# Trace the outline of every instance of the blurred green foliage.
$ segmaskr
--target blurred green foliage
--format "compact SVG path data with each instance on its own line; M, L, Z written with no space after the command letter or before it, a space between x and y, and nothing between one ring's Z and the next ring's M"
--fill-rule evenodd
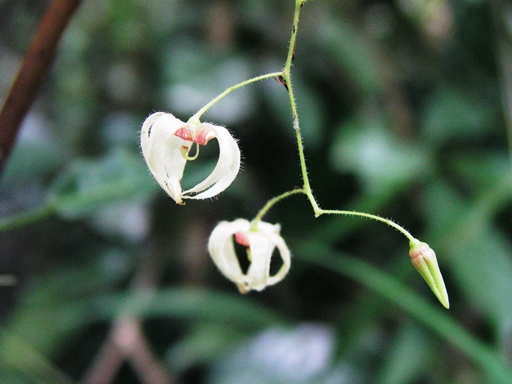
M312 186L322 208L361 210L393 218L436 251L451 299L451 311L444 311L409 262L405 238L379 223L344 217L314 217L305 198L295 196L272 208L265 220L279 223L294 256L291 271L283 283L244 297L214 267L206 252L207 237L217 221L253 217L267 200L301 183L295 140L286 91L272 79L235 91L205 115L206 120L226 125L239 140L245 168L232 185L217 198L178 206L160 190L146 168L137 139L144 118L156 110L168 111L184 120L224 89L250 77L280 70L286 56L294 1L243 0L84 1L61 41L58 57L23 127L0 184L0 275L16 277L17 284L0 286L0 383L61 383L81 381L92 365L120 314L142 318L142 331L159 361L179 383L511 383L512 377L512 183L508 92L512 92L507 61L512 60L511 5L503 1L466 0L356 1L315 0L305 4L301 17L296 54L292 73ZM4 99L44 10L43 2L0 0L0 97ZM188 169L188 183L201 179L216 157L215 148L202 152L202 162ZM125 363L116 375L115 383L144 382L134 367Z

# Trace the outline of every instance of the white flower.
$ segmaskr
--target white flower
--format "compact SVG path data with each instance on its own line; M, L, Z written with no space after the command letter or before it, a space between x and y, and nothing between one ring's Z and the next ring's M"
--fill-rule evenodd
M262 291L266 286L274 285L282 280L289 271L291 259L290 252L284 240L280 235L280 224L273 225L262 221L258 222L256 230L251 230L251 223L244 219L238 219L232 222L223 221L219 223L211 233L208 244L208 249L214 262L223 274L237 285L240 292L244 294L252 290ZM247 272L243 272L236 254L233 239L233 234L237 243L247 247L247 256L250 262ZM270 268L272 253L277 246L283 264L275 275L270 276Z
M207 123L193 124L185 123L168 113L158 112L151 115L145 120L141 132L141 145L144 157L153 175L162 188L179 204L184 205L183 198L202 199L213 197L223 191L233 182L240 168L240 153L237 143L226 128ZM188 190L182 192L181 181L187 160L195 160L198 154L192 158L188 156L191 147L195 143L199 152L199 145L206 145L211 138L217 138L219 146L219 158L213 171L205 180Z

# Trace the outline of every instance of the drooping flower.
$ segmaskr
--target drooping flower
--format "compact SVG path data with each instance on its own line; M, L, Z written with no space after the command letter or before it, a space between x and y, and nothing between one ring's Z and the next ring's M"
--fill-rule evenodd
M410 243L410 250L409 254L414 266L427 283L440 302L445 308L449 308L449 299L442 275L439 268L435 252L431 249L429 245L416 239Z
M149 116L143 124L141 132L141 142L142 152L152 174L163 189L175 200L177 204L184 205L183 199L205 199L215 196L227 188L234 180L240 168L240 151L235 140L226 128L207 123L192 124L183 122L169 113L158 112ZM205 145L213 138L217 138L219 146L219 157L215 168L207 178L190 189L183 191L181 185L181 181L187 161L197 159L200 144ZM195 157L190 157L189 152L193 144L197 145Z
M280 235L280 226L260 221L257 225L255 230L251 230L251 223L244 219L238 219L232 222L223 221L219 223L211 233L208 244L208 250L214 262L222 273L230 280L236 284L240 292L244 294L252 290L262 291L265 287L279 283L289 271L291 260L290 252L284 240ZM234 247L234 241L243 246L247 247L247 256L250 263L247 272L243 272ZM276 247L282 260L282 265L274 275L270 276L270 267L272 255Z

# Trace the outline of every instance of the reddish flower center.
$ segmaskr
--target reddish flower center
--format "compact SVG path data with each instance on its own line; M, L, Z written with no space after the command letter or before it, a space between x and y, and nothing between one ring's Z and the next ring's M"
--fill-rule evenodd
M238 232L234 234L235 236L235 241L239 244L244 246L249 247L249 242L247 237L244 233Z
M184 140L199 144L200 145L206 145L209 140L214 137L213 133L207 129L203 129L196 133L187 126L178 129L174 134L176 136Z

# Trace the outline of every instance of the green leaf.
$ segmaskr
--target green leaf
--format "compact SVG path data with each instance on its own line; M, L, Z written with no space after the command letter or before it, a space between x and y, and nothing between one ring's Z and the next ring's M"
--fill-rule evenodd
M489 133L489 131L494 125L494 114L495 106L491 105L483 98L478 94L469 93L466 91L453 88L442 88L431 96L422 115L421 125L425 136L431 140L438 142L443 142L449 139L455 139L459 141L462 139L479 138L483 135Z
M205 319L225 323L243 329L251 329L263 327L275 324L286 324L289 320L282 315L275 312L256 302L238 294L229 294L208 289L178 288L168 288L152 293L143 293L132 295L128 294L122 295L105 295L84 304L80 304L76 307L72 306L68 308L73 312L81 308L89 310L91 319L114 319L116 315L123 314L149 317L160 316L183 317L193 319Z
M31 345L17 335L9 333L8 331L0 330L1 349L0 352L0 377L2 384L71 384L75 382L57 369L50 360L43 355Z
M389 353L384 354L384 362L382 371L379 378L375 383L382 384L404 384L418 382L422 374L430 374L433 372L428 372L429 362L435 352L432 345L430 337L417 325L409 321L402 327L398 331L392 342L389 346Z
M375 50L361 30L358 30L355 25L349 23L346 18L335 19L324 14L321 21L315 24L315 33L311 37L316 41L318 46L330 54L335 61L344 69L346 74L351 77L353 84L361 91L366 94L373 94L379 92L381 86L378 65L377 67L378 60L375 56Z
M417 145L401 140L390 131L381 121L359 117L340 126L336 135L331 149L330 158L333 168L341 172L352 172L356 173L369 193L375 194L390 188L397 188L412 179L429 170L430 162L428 153Z
M204 364L209 364L218 358L220 354L231 348L247 336L247 332L242 332L238 329L234 329L231 325L216 322L204 321L199 321L187 335L180 341L174 344L166 354L166 359L169 365L174 371L183 372L191 367Z
M425 203L428 207L426 211L432 235L431 244L438 244L441 265L445 262L451 264L451 272L461 288L469 303L485 313L500 328L507 325L512 315L512 297L509 293L509 289L512 285L512 246L505 235L491 222L495 212L506 201L512 200L512 181L505 174L501 181L479 195L476 201L468 203L445 183L441 184L431 185L427 191Z
M75 218L89 215L116 200L123 198L148 198L159 189L158 185L151 177L142 156L122 149L115 149L103 157L91 160L81 159L76 159L69 166L55 181L49 193L49 201L54 210L59 214L68 218Z
M503 180L503 176L510 173L510 159L507 153L503 152L481 152L473 151L470 153L458 153L452 158L448 160L453 169L467 188L473 193L482 193L493 188Z
M319 243L305 242L295 251L295 256L308 262L325 268L355 280L384 297L395 305L401 308L431 329L438 335L458 348L483 369L490 381L498 383L512 383L512 372L511 367L504 363L499 353L480 341L468 332L464 327L447 315L445 309L443 312L413 292L406 286L392 277L363 261L340 253L327 246Z

